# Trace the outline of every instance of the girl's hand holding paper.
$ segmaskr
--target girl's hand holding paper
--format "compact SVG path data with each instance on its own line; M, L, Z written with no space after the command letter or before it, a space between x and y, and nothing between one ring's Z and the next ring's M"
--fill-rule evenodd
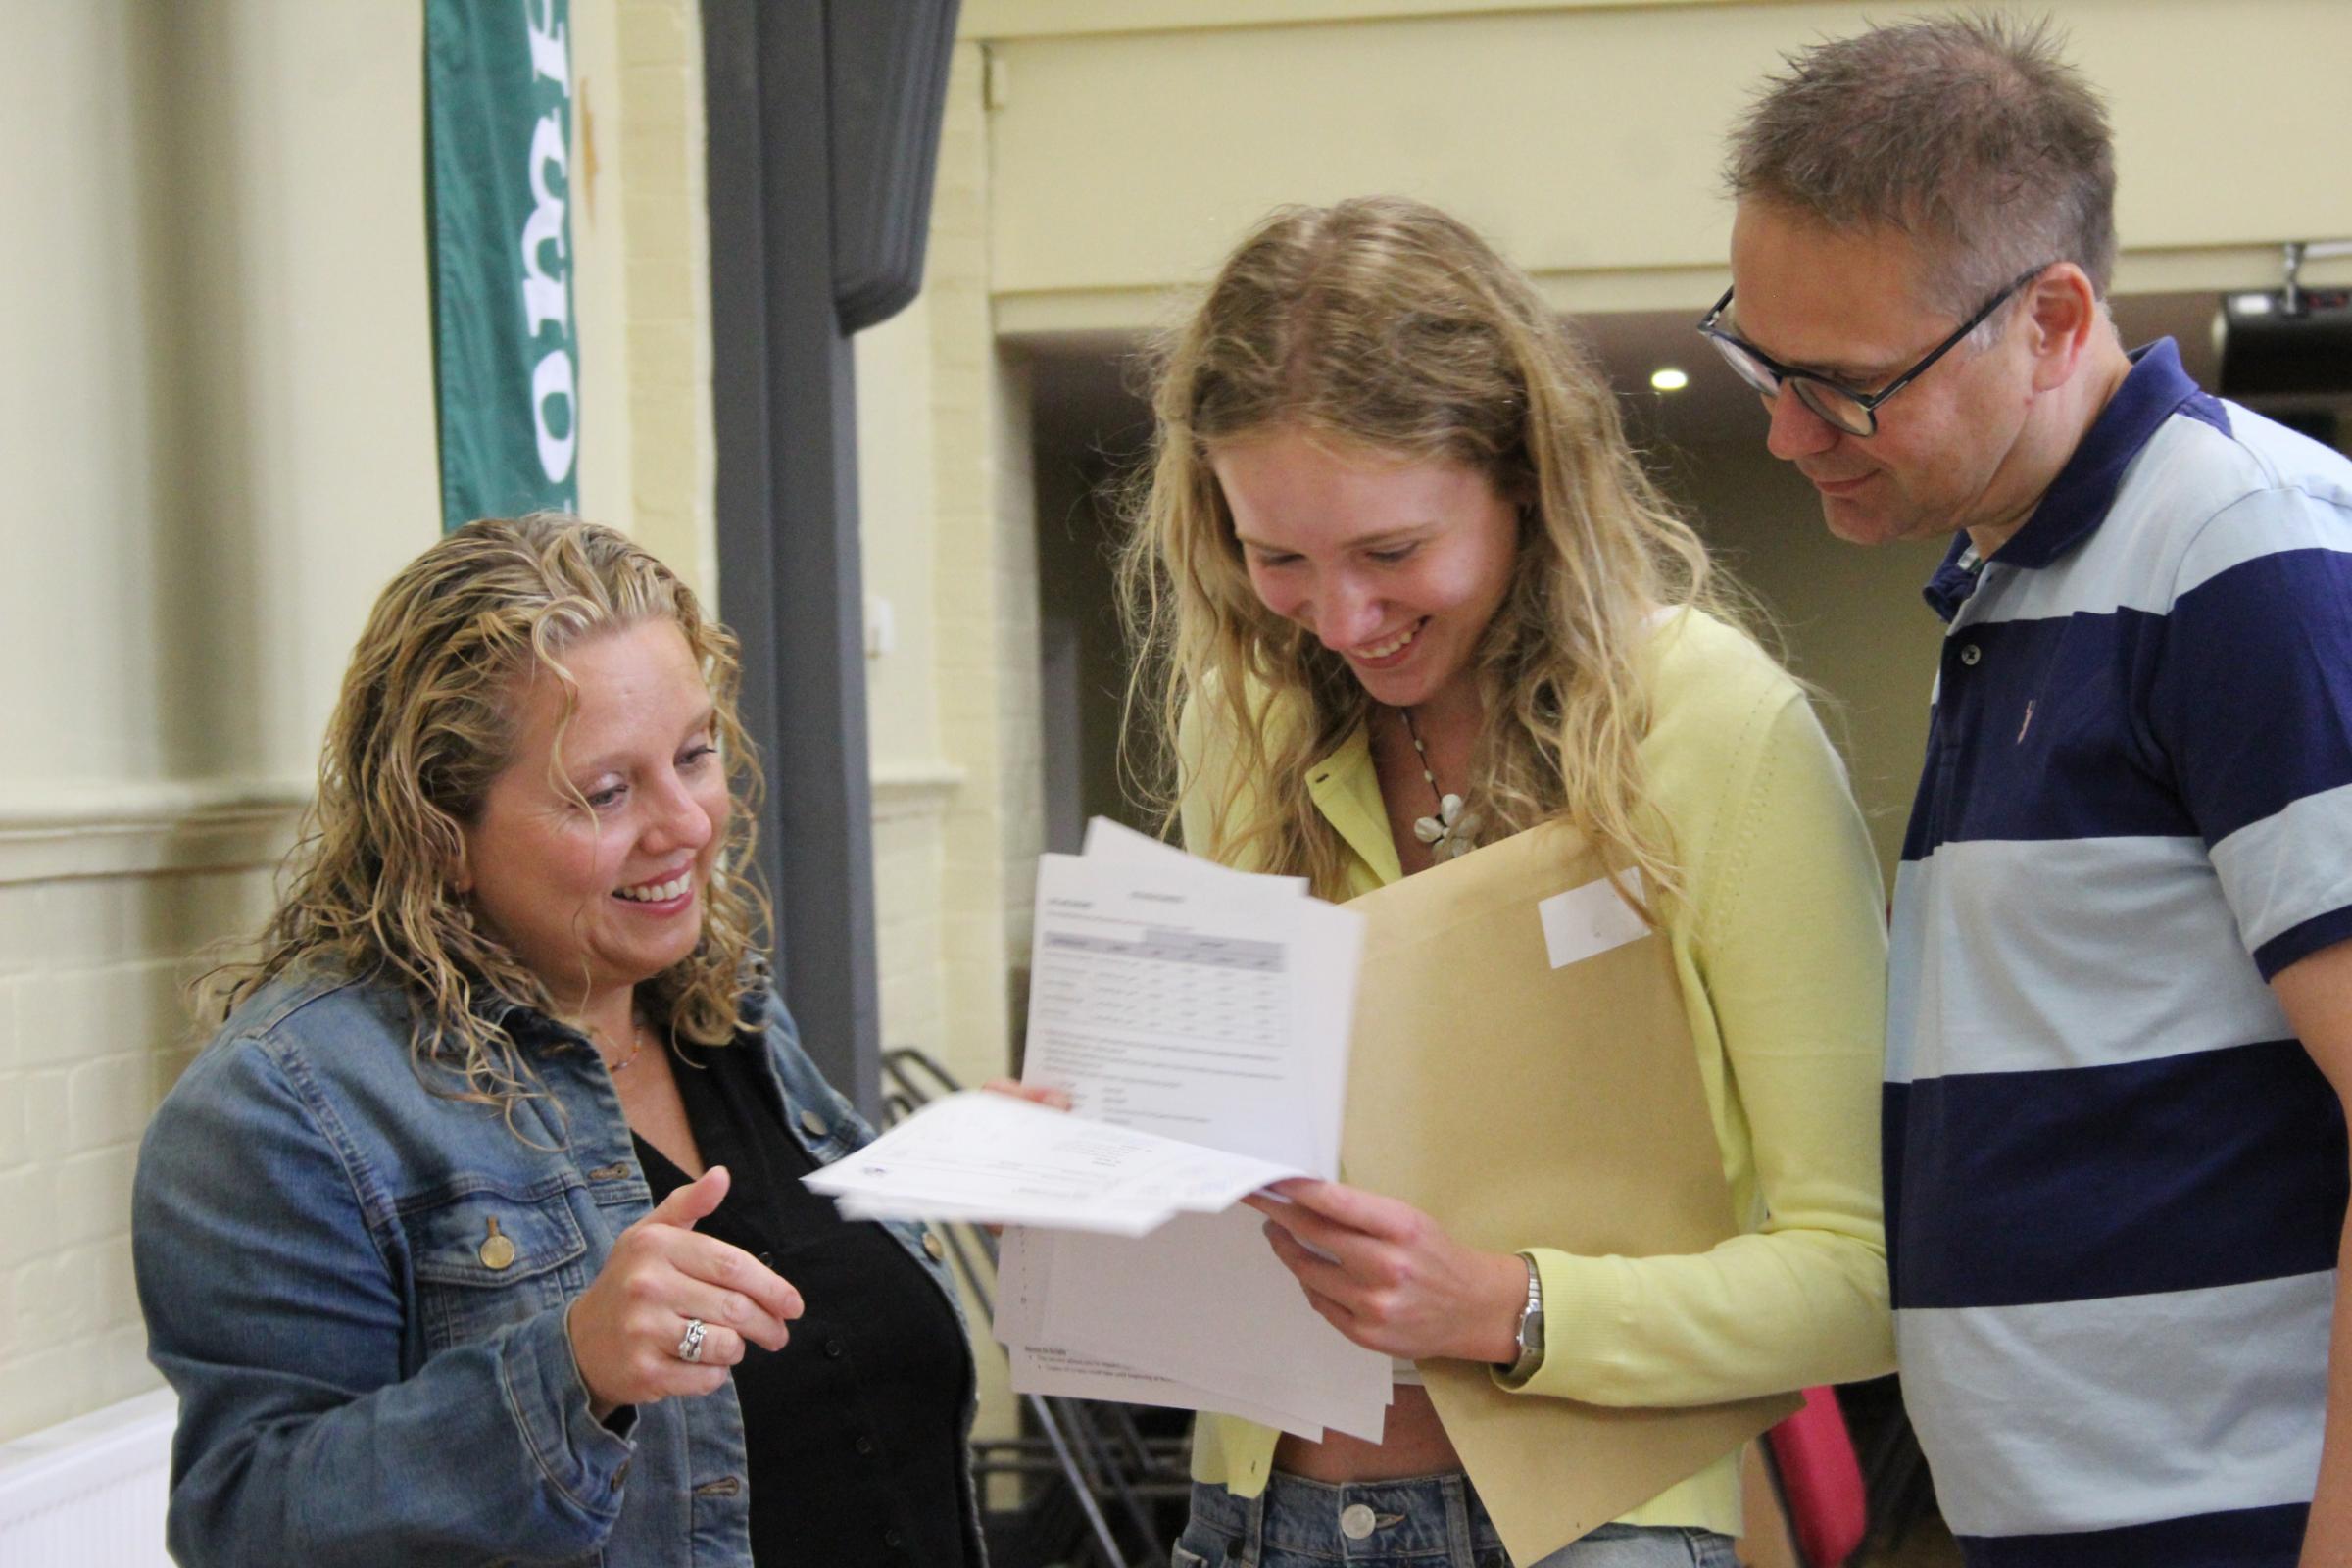
M1471 1249L1454 1240L1429 1215L1409 1203L1339 1183L1300 1178L1276 1184L1278 1200L1256 1195L1243 1200L1269 1217L1264 1229L1276 1254L1301 1285L1312 1307L1349 1340L1375 1351L1416 1360L1437 1357L1506 1363L1517 1353L1513 1327L1527 1296L1527 1265L1519 1255Z

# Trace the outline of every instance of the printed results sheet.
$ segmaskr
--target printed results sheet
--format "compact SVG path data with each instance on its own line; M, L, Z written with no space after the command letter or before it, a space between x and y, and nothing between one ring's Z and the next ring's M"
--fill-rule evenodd
M1067 1091L1076 1113L1328 1177L1336 1175L1360 922L1351 912L1305 897L1299 881L1236 873L1098 820L1082 857L1047 856L1041 863L1025 1081ZM1319 1439L1327 1426L1377 1441L1391 1392L1389 1359L1351 1345L1316 1313L1264 1241L1256 1212L1239 1206L1218 1214L1185 1213L1144 1238L1028 1229L1007 1231L1002 1250L998 1335L1009 1348L1015 1390L1223 1411Z

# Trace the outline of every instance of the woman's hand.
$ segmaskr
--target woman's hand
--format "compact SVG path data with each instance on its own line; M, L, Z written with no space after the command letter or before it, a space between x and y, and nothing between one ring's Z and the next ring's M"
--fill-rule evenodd
M1518 1254L1477 1250L1455 1242L1433 1218L1405 1202L1336 1183L1298 1178L1273 1187L1289 1203L1257 1195L1244 1200L1269 1218L1264 1229L1278 1257L1299 1281L1311 1305L1351 1342L1377 1351L1417 1360L1440 1356L1506 1364L1516 1357L1516 1325L1527 1297L1526 1263Z
M800 1316L804 1305L797 1290L743 1250L692 1230L723 1200L731 1181L724 1166L713 1166L621 1233L601 1271L569 1308L567 1326L574 1356L599 1421L620 1406L647 1403L677 1395L708 1395L722 1386L750 1341L773 1351L787 1343L789 1321ZM698 1361L688 1362L676 1353L690 1319L707 1325Z
M1056 1088L1025 1084L1009 1078L996 1078L986 1082L981 1086L984 1091L1021 1099L1058 1111L1067 1112L1072 1108L1071 1097L1066 1091ZM983 1226L992 1237L1002 1237L1004 1227L994 1223Z
M1066 1091L1056 1088L1025 1084L1008 1078L996 1078L988 1081L981 1086L984 1091L1005 1095L1065 1112L1071 1109L1071 1098Z

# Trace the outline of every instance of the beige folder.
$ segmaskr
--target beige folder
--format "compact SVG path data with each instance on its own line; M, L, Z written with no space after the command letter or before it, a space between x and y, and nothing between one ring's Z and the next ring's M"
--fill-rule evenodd
M1554 967L1538 904L1604 876L1606 865L1581 836L1557 825L1533 829L1349 902L1368 918L1349 1071L1343 1173L1348 1182L1420 1205L1463 1243L1499 1251L1545 1246L1587 1255L1701 1252L1735 1232L1733 1210L1667 940L1655 932ZM1484 1366L1435 1359L1420 1366L1434 1404L1515 1562L1531 1564L1697 1471L1798 1407L1792 1395L1683 1409L1619 1409L1498 1389Z

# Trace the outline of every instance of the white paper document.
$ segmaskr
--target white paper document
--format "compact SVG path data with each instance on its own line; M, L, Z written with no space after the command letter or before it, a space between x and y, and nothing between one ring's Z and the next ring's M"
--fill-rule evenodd
M1227 1413L1320 1440L1323 1427L1297 1409L1262 1402L1246 1387L1218 1387L1209 1382L1187 1382L1165 1372L1147 1369L1116 1354L1085 1351L1056 1345L1037 1325L1050 1291L1054 1233L1041 1230L1007 1230L1000 1251L996 1326L998 1338L1005 1344L1015 1391ZM1155 1364L1165 1359L1156 1347L1142 1353ZM1238 1385L1244 1381L1237 1373L1224 1381Z
M1077 1110L1096 1118L1333 1177L1337 1172L1361 920L1351 912L1308 898L1303 880L1238 873L1097 819L1080 858L1047 856L1040 868L1025 1082L1066 1090ZM1007 1231L1001 1251L998 1337L1007 1345L1015 1390L1225 1412L1320 1440L1328 1427L1378 1441L1392 1391L1389 1359L1350 1344L1315 1312L1266 1243L1253 1209L1188 1213L1136 1240L1064 1229Z
M1319 1438L1326 1426L1378 1442L1394 1383L1391 1360L1350 1343L1311 1308L1298 1283L1270 1250L1255 1209L1239 1207L1215 1214L1186 1213L1140 1242L1072 1233L1032 1233L1051 1250L1054 1290L1046 1300L1039 1339L1074 1354L1137 1356L1152 1371L1210 1393L1198 1407L1222 1410ZM1283 1413L1277 1420L1239 1406L1242 1401Z
M1292 1167L1067 1114L1003 1094L969 1090L931 1103L857 1152L804 1177L809 1189L834 1197L844 1215L858 1219L947 1219L1003 1225L1021 1224L1137 1236L1160 1227L1180 1212L1213 1213L1230 1208L1252 1191L1300 1171Z
M1069 1115L990 1093L956 1095L927 1107L864 1149L805 1179L853 1217L1002 1223L996 1331L1008 1349L1014 1390L1231 1413L1319 1440L1329 1428L1378 1441L1392 1391L1390 1359L1350 1344L1314 1311L1240 1199L1287 1175L1336 1176L1362 918L1307 896L1305 881L1234 871L1097 819L1081 856L1044 856L1038 885L1024 1082L1068 1093Z
M1349 911L1299 895L1287 879L1250 877L1171 851L1172 859L1141 857L1130 849L1113 855L1045 856L1040 866L1024 1082L1065 1090L1079 1114L1287 1164L1322 1178L1335 1175L1361 921Z

